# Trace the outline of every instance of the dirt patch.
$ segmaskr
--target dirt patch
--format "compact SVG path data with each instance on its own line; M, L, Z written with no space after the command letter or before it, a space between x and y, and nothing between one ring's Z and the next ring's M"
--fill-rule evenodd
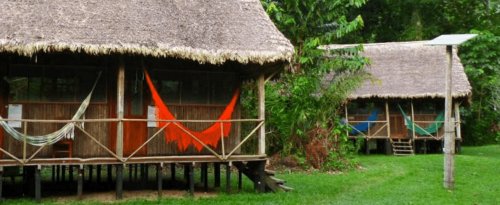
M106 191L90 193L84 193L81 199L83 201L92 202L109 203L122 202L128 200L133 200L138 199L149 200L154 201L158 199L158 192L151 190L139 190L135 191L123 191L123 200L116 200L116 191ZM165 190L161 193L163 198L180 198L189 197L188 192L181 190ZM42 198L45 200L53 201L58 204L63 204L80 200L77 196L73 195L74 196L62 196ZM213 197L217 196L217 192L195 192L194 197L197 198L204 198Z

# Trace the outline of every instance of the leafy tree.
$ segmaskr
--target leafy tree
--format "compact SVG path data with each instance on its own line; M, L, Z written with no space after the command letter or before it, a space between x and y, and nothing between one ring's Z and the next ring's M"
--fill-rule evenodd
M278 152L284 155L294 154L300 156L320 154L322 159L333 168L341 168L350 162L344 158L352 151L347 147L345 132L346 127L340 124L336 113L349 92L359 84L364 76L362 70L367 60L357 55L362 48L361 46L333 51L326 55L324 50L317 47L333 43L364 26L361 16L347 18L353 9L361 7L366 0L266 0L262 2L266 10L281 32L290 39L295 47L295 57L287 72L282 75L280 79L266 85L266 111L271 115L267 116L267 127L270 131L268 135L272 154ZM324 80L327 73L331 78ZM313 163L318 169L317 165L322 163Z

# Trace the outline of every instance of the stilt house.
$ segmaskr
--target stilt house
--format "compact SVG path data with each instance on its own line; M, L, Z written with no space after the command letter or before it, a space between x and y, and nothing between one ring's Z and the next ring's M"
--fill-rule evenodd
M259 190L264 190L263 175L266 158L265 130L264 83L268 77L282 70L294 53L292 45L277 29L267 15L258 0L211 1L201 0L172 1L150 0L128 1L59 0L55 1L0 1L0 125L0 176L5 167L22 167L33 172L36 198L40 198L40 169L56 166L81 172L91 166L108 166L108 176L116 180L117 197L121 198L124 167L135 164L156 165L160 171L167 164L184 164L191 184L189 191L193 191L192 165L206 167L210 163L236 166L253 180ZM239 96L243 81L257 83L258 100L257 120L241 116Z
M362 55L369 58L371 63L365 69L372 76L350 95L348 104L345 108L345 122L353 129L348 133L350 138L358 138L365 139L365 152L376 151L398 154L411 154L415 152L440 151L444 133L443 121L445 89L445 70L448 64L445 46L431 46L425 45L425 41L417 41L415 42L399 42L364 44ZM462 139L460 128L460 107L467 102L471 94L471 87L465 74L464 69L456 52L453 54L452 81L452 93L454 109L452 114L455 127L456 138L459 143ZM329 49L348 47L353 45L329 45Z

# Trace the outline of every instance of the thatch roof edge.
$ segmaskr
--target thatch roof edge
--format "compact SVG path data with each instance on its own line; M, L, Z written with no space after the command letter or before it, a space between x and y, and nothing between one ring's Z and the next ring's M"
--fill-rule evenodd
M411 99L432 98L445 98L444 94L436 93L422 93L424 94L408 95L393 95L389 94L383 95L352 95L347 98L351 100L362 99L374 98L391 99L395 99L393 98L402 99ZM472 93L470 90L466 92L453 93L452 96L454 98L470 97Z
M68 51L78 53L84 53L92 55L126 54L159 57L171 57L196 61L200 63L221 64L228 61L235 61L243 64L254 63L261 64L279 62L290 62L293 56L293 49L287 46L278 46L279 52L269 51L226 50L228 49L214 50L210 50L188 47L183 47L179 46L171 47L167 45L158 44L157 47L146 46L137 44L89 44L50 42L45 42L41 41L34 43L24 43L14 42L10 40L0 39L0 52L8 52L30 57L41 52L57 52Z

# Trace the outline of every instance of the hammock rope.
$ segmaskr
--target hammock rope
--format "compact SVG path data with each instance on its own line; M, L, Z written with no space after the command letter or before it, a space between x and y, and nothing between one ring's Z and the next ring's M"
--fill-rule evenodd
M374 109L370 114L365 122L361 122L350 126L354 127L353 128L350 132L350 134L356 135L362 132L369 130L367 129L374 125L375 123L371 121L376 121L378 118L379 109Z
M0 125L10 136L19 141L24 141L26 138L26 143L35 146L40 146L49 145L53 144L66 137L70 137L74 135L75 122L70 122L66 124L60 129L54 132L44 135L40 135L36 136L23 134L12 127L0 116ZM85 112L89 104L94 90L96 86L101 75L101 72L99 72L91 90L87 96L83 101L71 119L72 120L76 120L81 118Z
M433 134L439 131L439 130L443 124L444 116L444 112L440 112L432 123L426 127L425 128L418 125L414 122L411 119L403 110L400 105L398 105L399 109L403 116L405 120L407 129L413 131L413 127L415 128L415 132L420 135L424 135L428 136Z
M230 133L232 123L227 121L223 122L215 122L208 128L202 131L195 131L188 128L180 122L172 122L168 125L165 124L168 122L162 121L157 122L159 128L160 127L167 126L164 131L166 142L177 142L178 148L179 150L184 151L192 144L199 152L203 149L203 145L192 138L190 135L191 134L207 145L216 148L222 136L227 138ZM176 120L176 119L161 98L150 77L147 71L144 69L146 80L152 96L153 101L156 107L156 116L157 120ZM239 96L239 89L236 89L231 100L217 120L219 121L230 120Z

